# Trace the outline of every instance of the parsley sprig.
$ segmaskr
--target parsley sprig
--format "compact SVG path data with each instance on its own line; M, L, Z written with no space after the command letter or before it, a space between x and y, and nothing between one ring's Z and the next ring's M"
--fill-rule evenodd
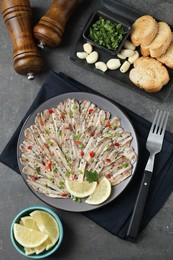
M86 178L86 179L89 183L93 182L97 182L99 178L99 176L97 172L95 171L87 171L85 172Z

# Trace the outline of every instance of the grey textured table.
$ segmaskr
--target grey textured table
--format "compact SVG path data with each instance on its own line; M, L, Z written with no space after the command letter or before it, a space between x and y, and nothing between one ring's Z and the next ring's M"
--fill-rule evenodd
M49 68L57 72L61 71L92 88L122 104L146 119L150 120L157 108L165 109L170 112L170 116L168 124L168 130L173 132L173 93L171 93L167 101L161 104L151 99L84 69L73 63L68 58L70 49L75 38L75 28L70 28L70 23L76 19L80 19L80 30L84 25L87 15L98 2L90 0L85 2L85 9L78 16L72 17L66 28L62 43L59 48L51 50L45 50L43 54L46 65L44 72L37 75L34 81L29 81L25 76L21 76L16 73L13 68L12 53L12 46L10 38L2 19L0 15L0 36L1 34L0 49L0 111L0 139L1 151L5 146L38 92L47 75ZM103 229L90 220L79 213L72 213L56 210L63 222L65 234L64 239L59 251L48 259L69 259L74 260L83 259L98 260L105 259L172 259L173 251L173 195L171 195L161 210L152 220L145 230L143 231L137 244L133 244L129 242L120 240ZM26 207L34 205L45 205L28 189L21 176L2 164L0 164L0 239L0 260L26 259L16 252L11 243L9 233L11 221L18 212ZM155 18L172 24L173 2L170 0L163 1L155 0L141 0L137 1L133 0L122 0L121 2L142 12L153 15ZM35 14L35 23L43 15L49 6L51 1L31 0L31 4Z

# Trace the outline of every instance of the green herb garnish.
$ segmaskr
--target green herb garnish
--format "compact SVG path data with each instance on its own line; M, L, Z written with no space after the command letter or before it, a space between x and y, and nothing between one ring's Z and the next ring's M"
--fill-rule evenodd
M116 125L112 125L111 127L114 131L116 129Z
M49 130L45 130L45 133L49 135L51 134L51 131Z
M69 116L72 117L73 115L73 111L71 110L69 110Z
M65 186L64 182L60 181L58 184L58 187L61 189L63 189Z
M50 177L49 179L48 177L48 180L53 182L54 180L54 179Z
M109 137L112 138L113 138L113 133L109 132L108 133Z
M74 196L73 201L80 203L81 203L81 199L76 197L75 198Z
M99 176L97 172L95 171L87 171L85 172L86 178L86 179L89 183L97 181L95 182L97 182L99 178Z
M123 169L124 168L127 168L129 164L126 162L122 164Z
M89 29L89 38L100 45L110 50L116 50L119 46L123 38L123 37L126 33L123 28L122 24L116 23L115 23L100 16L98 22L97 20L94 24L93 23Z
M77 140L80 140L81 136L81 134L76 134L75 137Z
M75 104L71 107L74 109L76 109L78 107L77 104Z
M59 130L57 132L59 138L61 135L61 131Z

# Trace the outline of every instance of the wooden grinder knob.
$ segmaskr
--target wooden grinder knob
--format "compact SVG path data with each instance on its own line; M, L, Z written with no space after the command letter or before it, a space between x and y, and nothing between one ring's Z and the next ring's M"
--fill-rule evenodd
M34 28L33 32L36 39L40 42L39 46L43 48L44 48L44 44L45 45L49 47L55 47L59 46L60 43L63 35L65 26L68 20L72 13L75 9L83 0L53 0L48 10L38 23Z
M13 50L14 68L17 73L24 75L28 75L28 79L33 79L35 73L40 72L43 67L43 62L36 45L34 41L34 38L32 34L32 12L29 0L3 0L1 4L1 8L4 21L10 34L13 45Z

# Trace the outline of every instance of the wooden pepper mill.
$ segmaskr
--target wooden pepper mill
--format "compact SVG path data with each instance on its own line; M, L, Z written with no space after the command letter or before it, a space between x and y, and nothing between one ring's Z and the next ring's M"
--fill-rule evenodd
M4 21L10 34L13 45L13 50L14 68L17 73L28 76L28 79L34 79L34 74L40 72L43 67L43 62L38 49L34 41L32 29L32 12L29 0L3 0L1 4L1 8Z
M65 26L68 20L72 13L76 8L83 0L53 0L48 10L38 23L34 28L33 32L36 39L40 42L38 46L44 49L44 45L45 45L49 47L55 47L59 46L60 43L63 35Z

